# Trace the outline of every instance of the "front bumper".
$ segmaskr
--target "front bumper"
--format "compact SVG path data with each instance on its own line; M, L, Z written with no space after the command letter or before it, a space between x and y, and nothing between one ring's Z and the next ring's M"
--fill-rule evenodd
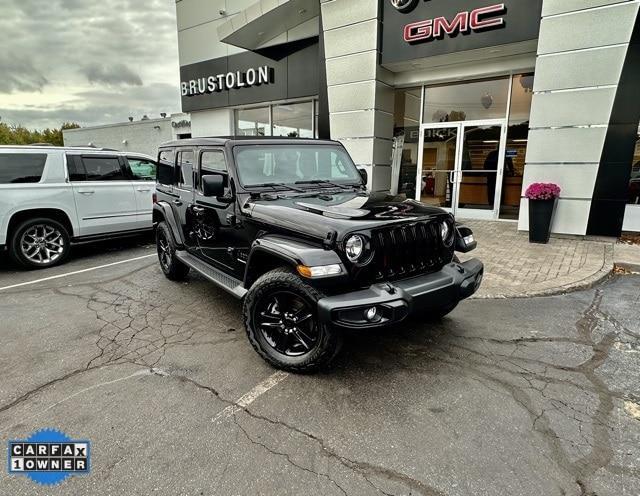
M483 278L484 266L479 260L473 259L463 263L452 263L444 267L438 272L392 282L376 284L366 289L324 298L318 301L318 312L320 321L340 327L355 329L365 329L382 327L398 323L414 312L419 312L428 314L429 310L435 310L454 304L473 295L479 288ZM373 320L367 318L366 311L375 307L377 311Z

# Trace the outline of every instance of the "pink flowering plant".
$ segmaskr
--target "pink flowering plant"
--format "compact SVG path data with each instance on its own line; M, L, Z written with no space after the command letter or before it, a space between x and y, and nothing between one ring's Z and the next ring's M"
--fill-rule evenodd
M527 189L525 193L526 198L533 200L550 200L555 199L559 197L561 192L561 188L557 184L551 183L532 183Z

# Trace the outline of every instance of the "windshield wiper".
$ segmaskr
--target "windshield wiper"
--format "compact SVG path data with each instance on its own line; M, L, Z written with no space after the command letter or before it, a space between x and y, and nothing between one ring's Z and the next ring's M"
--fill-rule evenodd
M270 187L274 189L278 187L290 189L294 191L301 192L305 192L305 190L296 187L290 184L284 183L272 182L267 183L253 184L246 186L251 188L256 187Z
M315 179L316 180L312 180L296 181L295 185L296 184L315 184L320 185L322 184L334 187L337 187L341 189L348 190L352 189L355 186L351 185L340 185L342 184L332 182L327 180Z

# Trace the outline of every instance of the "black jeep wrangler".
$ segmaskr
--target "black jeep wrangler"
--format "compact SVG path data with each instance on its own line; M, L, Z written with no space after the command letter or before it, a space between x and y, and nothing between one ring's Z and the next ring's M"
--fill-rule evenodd
M274 367L300 372L313 370L331 361L340 350L343 329L366 330L394 325L419 312L431 317L443 317L480 287L484 265L476 259L460 264L453 251L468 252L477 246L470 229L456 224L450 213L412 200L398 200L385 194L367 192L365 170L359 171L341 144L330 141L261 138L243 139L202 138L168 143L160 147L154 220L157 226L157 250L162 271L171 280L183 280L191 268L243 301L243 316L249 340L257 352Z

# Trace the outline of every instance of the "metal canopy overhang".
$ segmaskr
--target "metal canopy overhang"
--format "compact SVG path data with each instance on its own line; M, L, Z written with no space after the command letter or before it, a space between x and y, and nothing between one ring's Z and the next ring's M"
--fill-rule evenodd
M270 41L300 25L320 15L320 2L316 0L288 0L284 1L260 0L248 8L240 12L227 22L218 27L218 34L221 41L225 43L249 50L255 50L269 45Z

